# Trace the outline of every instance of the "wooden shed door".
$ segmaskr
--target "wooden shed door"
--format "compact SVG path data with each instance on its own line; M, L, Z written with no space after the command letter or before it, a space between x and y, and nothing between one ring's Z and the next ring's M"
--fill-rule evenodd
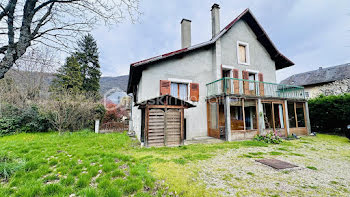
M165 135L166 141L166 145L169 146L177 146L181 145L181 113L180 109L168 109L166 112Z
M164 122L165 114L163 110L161 109L150 109L149 112L149 122L148 141L148 146L164 146Z

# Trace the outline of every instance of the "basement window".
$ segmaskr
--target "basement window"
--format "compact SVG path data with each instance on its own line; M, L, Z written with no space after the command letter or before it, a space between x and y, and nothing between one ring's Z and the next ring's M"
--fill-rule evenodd
M249 46L249 44L244 42L238 41L237 42L237 54L238 64L249 65L250 63Z

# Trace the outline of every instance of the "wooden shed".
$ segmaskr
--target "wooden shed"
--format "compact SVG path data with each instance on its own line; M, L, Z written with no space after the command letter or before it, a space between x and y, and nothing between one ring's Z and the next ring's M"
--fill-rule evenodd
M141 140L145 145L147 147L174 146L178 146L183 145L184 139L184 110L195 106L190 103L174 97L170 95L163 95L137 104L142 111L141 122Z

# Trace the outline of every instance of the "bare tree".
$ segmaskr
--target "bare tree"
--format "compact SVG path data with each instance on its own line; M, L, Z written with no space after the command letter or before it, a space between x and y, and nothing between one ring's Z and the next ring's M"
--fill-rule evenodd
M13 67L6 75L9 75L15 82L20 93L22 98L29 101L36 101L39 99L47 99L49 95L49 87L50 83L55 76L52 74L59 65L60 64L55 56L54 51L46 47L42 47L40 48L32 48L25 53L22 57L18 59Z
M92 30L96 25L100 24L109 25L121 22L123 19L128 18L133 21L137 20L139 13L139 0L6 0L0 1L0 80L4 75L27 50L31 46L35 44L41 44L61 50L71 47L72 39L77 37L80 34Z

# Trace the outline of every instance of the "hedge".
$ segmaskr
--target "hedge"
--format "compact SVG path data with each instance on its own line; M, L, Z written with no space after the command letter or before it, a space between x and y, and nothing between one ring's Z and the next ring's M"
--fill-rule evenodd
M347 94L324 96L322 95L316 98L312 99L308 101L309 105L310 119L312 130L316 132L344 134L347 125L350 124L350 93L345 93Z

